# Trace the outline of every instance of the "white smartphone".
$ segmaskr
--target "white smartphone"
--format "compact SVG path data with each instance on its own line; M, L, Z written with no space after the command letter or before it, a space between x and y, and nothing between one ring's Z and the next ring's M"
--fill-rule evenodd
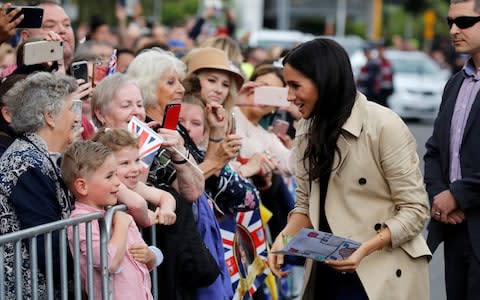
M285 107L289 106L289 102L287 100L288 93L288 89L289 88L285 87L260 86L254 89L254 103L258 105L271 106L281 107Z
M63 41L37 41L33 42L29 42L24 44L24 50L23 61L25 65L30 65L39 64L47 62L56 61L63 59Z

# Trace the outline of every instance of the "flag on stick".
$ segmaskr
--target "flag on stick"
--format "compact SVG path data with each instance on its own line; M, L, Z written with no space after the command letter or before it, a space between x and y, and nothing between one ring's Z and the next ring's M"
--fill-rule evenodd
M107 76L113 75L116 71L117 59L117 49L114 49L111 56L109 60L107 74Z
M139 141L140 158L145 165L149 168L151 165L156 154L163 142L163 138L155 133L149 126L135 117L132 117L128 125L128 131L132 133L134 136L138 137Z

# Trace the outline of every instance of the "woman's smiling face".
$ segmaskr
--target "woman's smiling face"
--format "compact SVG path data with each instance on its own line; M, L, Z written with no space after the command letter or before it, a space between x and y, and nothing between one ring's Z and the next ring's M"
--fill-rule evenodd
M105 127L114 128L122 128L126 129L128 124L133 116L137 117L139 120L144 121L146 116L143 99L140 90L135 84L130 83L121 87L116 93L109 106L109 109L103 114L97 112L97 115Z
M318 100L318 91L317 87L312 80L297 70L287 63L284 67L284 78L289 88L288 93L288 100L298 107L301 114L304 119L308 119L314 109L315 105Z

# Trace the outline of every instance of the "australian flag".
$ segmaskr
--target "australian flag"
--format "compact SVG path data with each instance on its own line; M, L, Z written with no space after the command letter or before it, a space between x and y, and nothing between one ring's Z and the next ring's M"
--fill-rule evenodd
M134 136L138 137L139 141L140 158L145 165L149 168L163 141L163 138L158 135L146 124L133 116L128 125L128 131L132 133Z
M114 49L111 56L109 60L107 74L107 76L113 75L116 71L117 59L117 49Z

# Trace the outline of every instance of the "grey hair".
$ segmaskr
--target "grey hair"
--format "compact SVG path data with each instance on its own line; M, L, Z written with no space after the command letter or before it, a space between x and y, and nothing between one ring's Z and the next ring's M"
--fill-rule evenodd
M94 123L97 127L103 127L103 125L97 116L96 111L100 111L100 114L104 115L110 110L112 101L117 97L117 91L124 86L128 84L133 84L141 89L136 81L125 74L118 72L110 76L105 77L95 88L92 98L91 103L92 119Z
M182 61L175 57L173 53L168 51L162 50L158 48L154 48L152 49L144 50L134 58L134 60L130 63L126 73L132 78L136 79L143 95L145 107L151 107L156 105L158 96L157 93L158 84L161 77L167 72L172 72L176 73L183 79L186 73L186 66Z
M451 4L455 4L460 3L474 1L472 0L451 0L450 2ZM479 0L475 0L476 2Z
M12 117L11 127L19 134L36 132L46 124L44 116L45 113L51 113L55 119L60 116L65 104L64 98L77 90L78 86L74 78L68 76L60 73L37 72L31 75L25 79L16 83L3 97L5 103Z

